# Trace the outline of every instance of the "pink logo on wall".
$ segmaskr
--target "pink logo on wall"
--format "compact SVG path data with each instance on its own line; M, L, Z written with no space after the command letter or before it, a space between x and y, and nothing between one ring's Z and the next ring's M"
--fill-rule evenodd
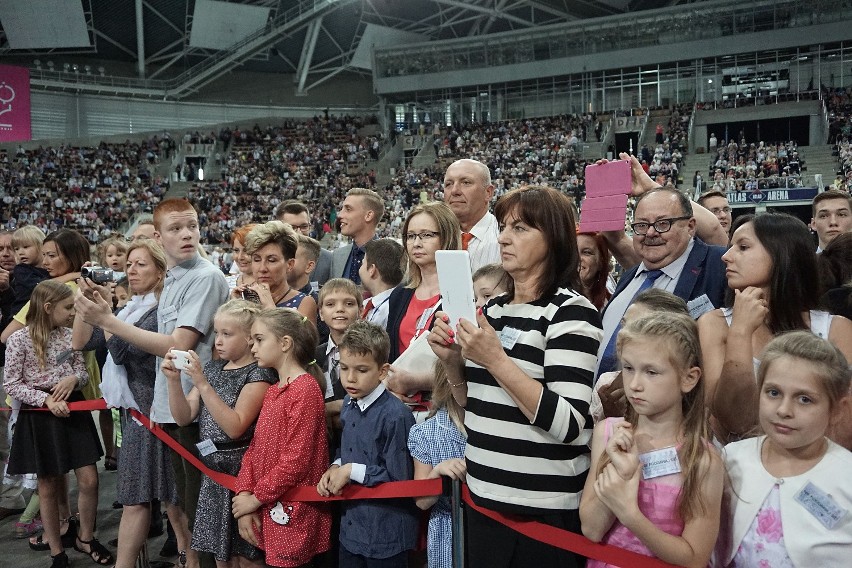
M31 140L31 116L29 70L27 68L4 65L0 65L0 142L7 142Z

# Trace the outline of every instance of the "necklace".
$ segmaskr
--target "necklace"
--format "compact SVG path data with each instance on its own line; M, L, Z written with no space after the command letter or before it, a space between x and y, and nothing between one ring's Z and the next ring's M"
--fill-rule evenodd
M277 299L273 298L274 302L273 303L277 306L292 290L292 286L291 288L288 284L288 287L286 291Z

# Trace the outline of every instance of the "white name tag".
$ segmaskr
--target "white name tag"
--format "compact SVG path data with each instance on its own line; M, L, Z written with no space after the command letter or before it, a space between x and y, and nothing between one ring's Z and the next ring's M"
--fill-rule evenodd
M847 513L847 510L840 507L831 496L814 485L809 481L802 490L794 496L797 501L824 526L831 531L844 517Z
M209 439L205 439L196 444L196 446L201 456L206 456L216 452L217 448L213 442Z
M690 315L693 319L697 319L702 315L714 309L712 302L709 299L705 293L704 295L689 301L687 305Z
M520 337L521 331L517 329L509 327L504 327L499 334L500 342L504 349L512 349L515 344Z
M669 447L648 452L638 455L642 465L643 479L650 479L681 472L681 467L678 456L676 447Z

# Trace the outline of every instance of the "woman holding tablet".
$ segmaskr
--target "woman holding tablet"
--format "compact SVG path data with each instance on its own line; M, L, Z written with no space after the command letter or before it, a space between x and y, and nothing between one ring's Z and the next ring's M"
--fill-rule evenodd
M465 409L467 482L475 504L492 510L510 513L579 533L579 499L589 466L589 441L593 426L588 414L596 356L602 333L598 310L582 295L574 216L568 197L549 187L531 186L514 190L499 198L494 211L501 228L499 240L503 267L509 275L507 293L490 299L476 319L479 326L463 320L454 330L443 312L438 313L429 341L433 350L444 363L453 395ZM582 566L584 561L569 553L521 536L470 508L466 520L470 566Z

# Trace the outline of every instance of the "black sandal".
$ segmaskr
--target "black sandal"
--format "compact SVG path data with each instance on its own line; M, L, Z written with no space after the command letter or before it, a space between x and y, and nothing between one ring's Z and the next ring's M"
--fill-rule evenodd
M111 564L115 561L112 555L94 536L90 541L85 541L77 537L73 547L77 551L87 555L97 564L106 566ZM77 545L78 541L82 545L87 545L89 548L88 552Z
M64 550L55 556L51 556L52 561L51 568L67 568L69 565L69 560Z
M65 533L60 535L61 543L64 548L68 548L73 547L77 538L77 519L73 516L67 519L68 527ZM49 543L45 540L43 531L33 539L32 538L28 540L29 547L33 550L40 551L45 551L50 549ZM60 522L66 522L64 520Z

